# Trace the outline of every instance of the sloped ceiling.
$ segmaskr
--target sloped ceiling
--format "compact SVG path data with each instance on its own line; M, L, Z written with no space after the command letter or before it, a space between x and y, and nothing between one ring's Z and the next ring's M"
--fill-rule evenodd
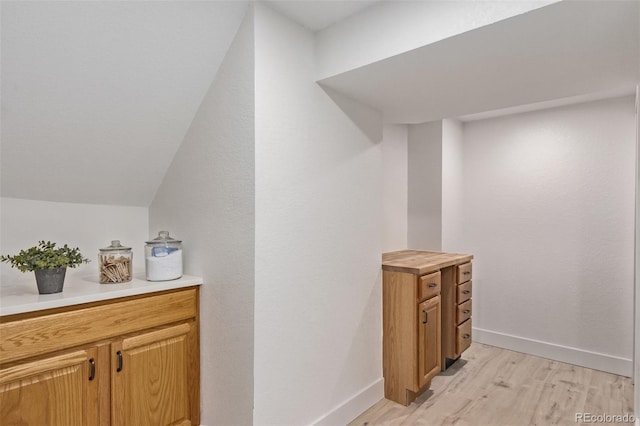
M563 1L424 46L417 49L321 80L320 84L382 111L388 122L418 123L535 103L596 93L633 93L638 80L638 65L640 61L639 1Z
M365 9L376 3L378 3L382 0L348 0L344 1L334 0L264 0L265 3L275 10L313 31L317 31L325 28Z
M177 2L49 2L1 1L1 176L0 194L4 197L101 204L148 206L188 128L246 12L247 1Z
M190 1L134 2L90 1L51 2L1 1L1 67L0 196L7 197L99 204L149 206L247 10L248 2L243 0L222 1ZM638 1L565 1L449 38L321 81L324 85L384 112L388 121L413 123L468 114L595 92L630 90L639 79ZM361 10L372 1L355 2L307 1L303 9L298 2L275 0L267 3L308 27L319 28Z

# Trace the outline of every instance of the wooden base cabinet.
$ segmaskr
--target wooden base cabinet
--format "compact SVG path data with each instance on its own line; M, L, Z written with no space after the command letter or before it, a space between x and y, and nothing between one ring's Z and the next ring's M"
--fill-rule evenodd
M199 361L198 286L189 288L25 314L0 317L0 418L5 425L199 425Z
M419 277L412 274L383 271L383 373L385 381L385 397L405 405L411 403L419 393L430 385L431 379L441 371L441 343L440 324L441 318L440 295L440 272L424 277ZM425 287L432 290L425 294L421 289ZM424 300L423 296L430 297Z
M446 364L452 357L457 358L471 344L471 255L406 250L383 254L383 373L386 398L407 406L422 392L430 386L432 378L446 368Z

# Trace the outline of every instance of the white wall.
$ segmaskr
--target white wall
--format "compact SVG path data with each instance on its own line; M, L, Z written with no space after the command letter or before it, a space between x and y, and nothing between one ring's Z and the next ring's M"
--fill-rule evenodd
M416 249L441 251L442 221L442 133L443 129L442 120L408 126L408 233L407 240L409 248Z
M382 182L383 199L382 206L383 221L382 236L382 248L383 252L407 249L407 224L408 190L407 182L408 178L408 129L406 125L385 124L383 129L382 154L383 173Z
M449 252L459 252L453 243L462 239L465 231L462 216L465 206L462 193L464 168L462 163L463 143L463 124L455 119L444 119L442 123L442 243L442 251Z
M463 235L448 239L448 247L474 254L474 336L475 340L626 375L631 375L633 309L635 116L633 96L465 123L462 162Z
M419 47L429 44L556 2L558 0L539 0L535 1L484 1L480 2L462 1L385 1L372 6L317 33L316 49L317 57L317 79L322 79L406 52Z
M312 33L258 3L256 7L256 137L255 344L254 424L300 425L312 423L345 424L382 397L381 280L382 179L381 120L380 114L337 97L335 101L314 82L314 38Z
M83 256L90 259L91 263L82 265L77 268L67 270L68 275L88 276L98 281L98 267L97 258L99 249L110 245L111 240L119 239L122 244L133 248L133 264L134 274L144 274L144 246L149 237L148 232L148 209L144 207L137 207L66 203L7 198L3 197L0 201L0 254L17 254L20 250L34 246L41 240L56 242L59 246L66 243L72 247L79 247ZM5 263L0 263L0 283L21 280L35 280L33 273L22 273Z
M635 232L635 268L634 272L635 286L635 290L634 333L634 384L640 384L640 282L640 84L636 88L635 102L636 118L636 177ZM640 386L634 386L634 411L636 419L635 425L640 424ZM638 63L638 74L640 79L640 63ZM640 23L640 7L638 19ZM640 25L639 27L639 37L640 35Z
M150 230L165 229L184 241L185 273L203 276L200 305L201 343L201 424L252 425L253 393L254 228L254 60L253 19L251 13L244 20L169 169L150 208Z
M462 217L463 203L461 190L464 170L462 163L463 136L462 123L454 119L445 119L432 122L408 126L408 189L409 195L407 236L408 248L457 252L450 242L457 242L464 234Z

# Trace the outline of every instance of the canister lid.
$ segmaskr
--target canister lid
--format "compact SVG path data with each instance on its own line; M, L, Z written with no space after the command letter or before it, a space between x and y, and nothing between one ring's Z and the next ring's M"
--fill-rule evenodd
M103 251L124 251L131 250L131 248L129 247L122 246L119 240L112 240L110 246L104 248L98 249L102 252Z
M147 244L178 244L182 242L181 240L177 240L170 237L168 231L160 231L157 237L150 241L146 241Z

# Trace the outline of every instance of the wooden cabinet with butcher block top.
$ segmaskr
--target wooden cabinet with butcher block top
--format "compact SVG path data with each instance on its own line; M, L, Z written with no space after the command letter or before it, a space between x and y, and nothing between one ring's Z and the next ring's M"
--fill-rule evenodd
M178 289L0 317L0 417L2 425L194 425L199 424L199 351L198 302L199 286Z
M408 406L418 395L429 387L432 378L458 358L471 345L471 265L472 255L409 250L383 254L383 373L386 398Z

